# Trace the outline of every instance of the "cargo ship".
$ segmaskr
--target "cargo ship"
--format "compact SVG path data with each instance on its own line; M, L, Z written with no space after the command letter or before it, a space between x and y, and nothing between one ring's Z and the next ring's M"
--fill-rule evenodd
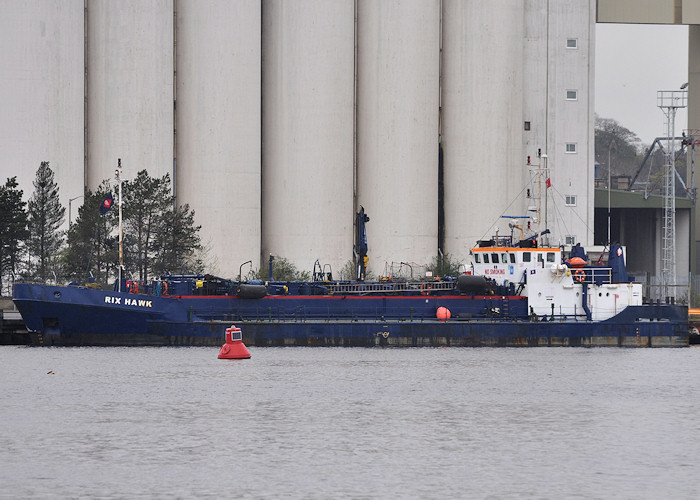
M164 275L147 283L118 279L111 291L84 286L14 283L13 299L24 320L34 345L50 346L123 345L221 345L226 328L234 324L241 329L246 346L570 346L679 347L689 345L688 308L682 304L644 301L641 283L635 283L625 272L623 248L611 244L606 266L591 265L575 253L583 251L577 246L565 260L563 248L540 246L535 236L516 243L499 239L479 242L470 252L467 267L460 275L418 280L365 281L367 247L364 223L369 220L362 209L356 215L356 280L333 280L329 273L315 272L310 282L236 281L209 275Z

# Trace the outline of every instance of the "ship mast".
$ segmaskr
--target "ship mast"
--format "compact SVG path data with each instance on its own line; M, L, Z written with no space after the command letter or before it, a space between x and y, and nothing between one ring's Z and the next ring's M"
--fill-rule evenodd
M542 238L543 234L542 227L542 190L543 176L548 180L547 154L543 154L539 148L537 152L538 160L537 165L532 165L529 156L527 160L528 166L536 167L530 169L530 173L536 177L537 185L537 190L536 207L528 207L528 212L536 212L537 238L537 243L538 247L542 247ZM544 230L547 231L547 192L548 186L545 185L544 202Z
M123 269L123 242L122 219L122 184L121 175L122 171L121 160L119 157L117 169L115 171L115 176L118 183L118 197L119 241L119 260L118 283L118 291L121 292L121 288Z

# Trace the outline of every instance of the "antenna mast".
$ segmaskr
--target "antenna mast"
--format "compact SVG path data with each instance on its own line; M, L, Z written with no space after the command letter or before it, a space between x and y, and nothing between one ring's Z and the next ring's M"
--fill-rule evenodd
M118 183L118 192L119 198L118 202L119 222L119 260L118 283L118 291L121 292L121 288L123 268L123 241L122 218L122 181L121 177L122 171L121 159L119 157L117 169L115 171L115 176Z
M665 151L664 186L664 204L662 250L662 283L664 295L667 299L671 296L675 297L676 272L676 258L675 203L675 116L678 108L685 108L687 104L687 91L683 90L676 91L657 91L657 105L664 113L666 119L667 133L667 145Z
M543 175L545 184L544 191L544 226L545 232L548 228L547 213L547 194L549 174L547 162L548 158L547 154L538 149L537 154L538 160L536 165L532 164L529 155L527 159L527 164L530 170L531 176L536 177L537 185L537 203L536 207L528 207L528 212L536 212L537 237L538 247L542 247L542 213Z

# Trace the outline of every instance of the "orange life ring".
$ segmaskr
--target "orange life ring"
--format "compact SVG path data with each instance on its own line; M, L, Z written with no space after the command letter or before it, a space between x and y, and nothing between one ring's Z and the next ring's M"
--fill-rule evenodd
M432 284L430 283L423 283L420 288L421 292L421 294L425 296L430 295L432 287Z
M168 283L164 281L162 281L161 284L161 295L167 295L168 293Z
M584 281L585 279L585 275L584 271L579 269L580 270L576 270L574 274L574 279L578 282L580 283Z

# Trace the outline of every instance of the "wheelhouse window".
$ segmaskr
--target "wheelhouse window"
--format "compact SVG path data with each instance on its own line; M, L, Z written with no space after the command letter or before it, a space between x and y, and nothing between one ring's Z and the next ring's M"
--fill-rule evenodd
M498 254L496 253L491 253L492 263L498 263L499 261Z
M481 255L479 253L475 253L474 256L475 262L478 263L476 264L481 263Z
M516 263L516 258L514 253L510 253L509 255L510 257L510 261L512 264Z
M547 262L550 263L554 263L555 261L555 253L553 252L548 252L547 255Z
M486 253L483 254L484 262L484 263L488 264L489 262L489 255Z
M501 256L501 263L508 263L508 254L506 253L502 253Z
M523 262L531 262L531 253L529 252L523 252L522 257L523 255Z
M537 255L537 260L538 262L543 264L544 262L544 258L543 254L538 252Z

